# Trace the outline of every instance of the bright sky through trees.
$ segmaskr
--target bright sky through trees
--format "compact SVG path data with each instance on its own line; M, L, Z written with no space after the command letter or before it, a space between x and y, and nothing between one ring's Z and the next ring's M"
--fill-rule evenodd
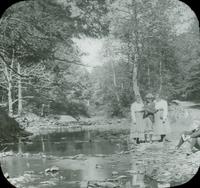
M89 70L88 71L92 72L91 71L94 67L99 65L101 64L101 60L99 56L99 54L103 44L103 39L85 38L81 39L74 39L74 40L77 44L81 51L82 52L87 54L81 57L81 62L82 60L83 64L90 66L86 68Z

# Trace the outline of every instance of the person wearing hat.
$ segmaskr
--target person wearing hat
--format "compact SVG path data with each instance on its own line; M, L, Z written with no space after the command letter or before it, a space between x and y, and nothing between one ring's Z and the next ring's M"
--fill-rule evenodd
M155 119L155 115L156 111L155 107L154 98L153 94L149 93L145 96L145 100L144 111L143 117L145 121L145 142L147 142L147 137L149 134L149 139L151 144L152 142L152 138L154 130L153 125L154 127Z
M156 94L155 101L155 107L157 111L156 110L155 117L155 121L154 132L156 135L160 135L161 139L158 141L163 142L165 139L165 141L169 141L164 137L167 137L165 136L171 132L171 131L168 120L168 105L166 100L162 99L161 100L160 94Z
M140 96L138 95L136 96L136 100L131 106L131 114L132 124L130 133L130 137L131 141L133 141L137 144L138 144L141 142L139 141L144 139L144 133L145 127L143 117L144 109L144 105L142 100Z

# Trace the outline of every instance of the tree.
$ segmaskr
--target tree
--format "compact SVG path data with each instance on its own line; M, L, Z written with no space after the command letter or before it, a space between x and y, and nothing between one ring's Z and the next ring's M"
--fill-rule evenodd
M2 26L0 32L0 34L2 41L0 48L2 64L7 80L5 89L8 89L8 98L9 114L13 116L13 103L18 103L18 114L20 115L22 111L22 99L28 98L26 95L24 98L24 89L27 89L27 86L34 86L34 80L40 80L40 82L36 82L35 84L44 85L40 87L41 91L45 86L50 86L50 82L54 82L56 79L48 80L51 71L55 79L58 75L53 73L55 69L67 69L74 64L81 65L78 58L79 54L78 54L73 42L72 37L81 31L74 33L76 25L77 18L74 17L74 10L70 9L76 5L68 3L68 6L63 8L60 3L52 1L30 1L26 2L22 2L14 5L5 12L1 21ZM18 93L17 91L16 93L15 84L17 84ZM13 76L18 80L16 83ZM42 83L46 80L47 84ZM17 97L16 101L13 97ZM45 76L46 73L49 76ZM10 59L11 55L13 58Z
M132 94L144 96L147 92L160 93L164 97L172 98L179 97L184 93L186 88L183 86L187 79L183 79L183 76L189 74L186 74L189 64L186 57L192 57L193 51L192 53L191 47L196 52L198 44L193 44L198 37L193 35L194 38L189 38L191 31L188 29L182 29L186 38L183 38L177 32L176 27L179 23L179 15L177 12L179 4L177 4L171 1L137 1L108 1L109 13L105 16L109 25L109 33L105 40L104 50L110 53L102 53L101 57L104 63L102 68L98 68L98 72L101 72L102 76L98 75L95 69L94 74L98 83L97 85L95 82L95 89L97 86L98 92L94 94L98 96L102 95L102 103L104 104L108 103L114 111L116 101L120 101L121 109L129 107L134 98ZM184 50L181 46L187 47L189 48ZM170 11L172 11L172 15L169 15ZM190 24L194 25L190 20ZM186 24L189 22L185 22L182 24ZM182 38L181 42L178 40ZM186 45L183 42L185 41Z

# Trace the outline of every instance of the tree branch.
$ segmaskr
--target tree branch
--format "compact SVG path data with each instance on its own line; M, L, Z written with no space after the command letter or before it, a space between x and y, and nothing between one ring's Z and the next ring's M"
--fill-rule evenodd
M26 96L22 98L22 100L27 99L34 98L34 96ZM17 99L13 101L12 104L12 105L18 101L18 99Z
M54 60L58 61L65 62L72 64L83 66L90 67L90 66L79 63L75 62L76 61L71 61L66 59L62 59L57 57L54 57Z
M7 62L2 54L0 54L0 56L4 63L6 64L7 68L8 68L14 72L12 73L14 73L21 77L25 77L28 78L32 76L20 75L22 74L20 74L9 65L8 62Z

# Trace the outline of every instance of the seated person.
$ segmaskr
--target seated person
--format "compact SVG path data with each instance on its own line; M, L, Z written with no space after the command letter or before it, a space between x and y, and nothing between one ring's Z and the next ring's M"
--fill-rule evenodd
M194 120L193 123L193 130L189 131L185 131L182 135L180 140L177 146L176 145L176 149L179 149L184 142L188 141L190 144L190 146L191 152L200 151L200 120Z

